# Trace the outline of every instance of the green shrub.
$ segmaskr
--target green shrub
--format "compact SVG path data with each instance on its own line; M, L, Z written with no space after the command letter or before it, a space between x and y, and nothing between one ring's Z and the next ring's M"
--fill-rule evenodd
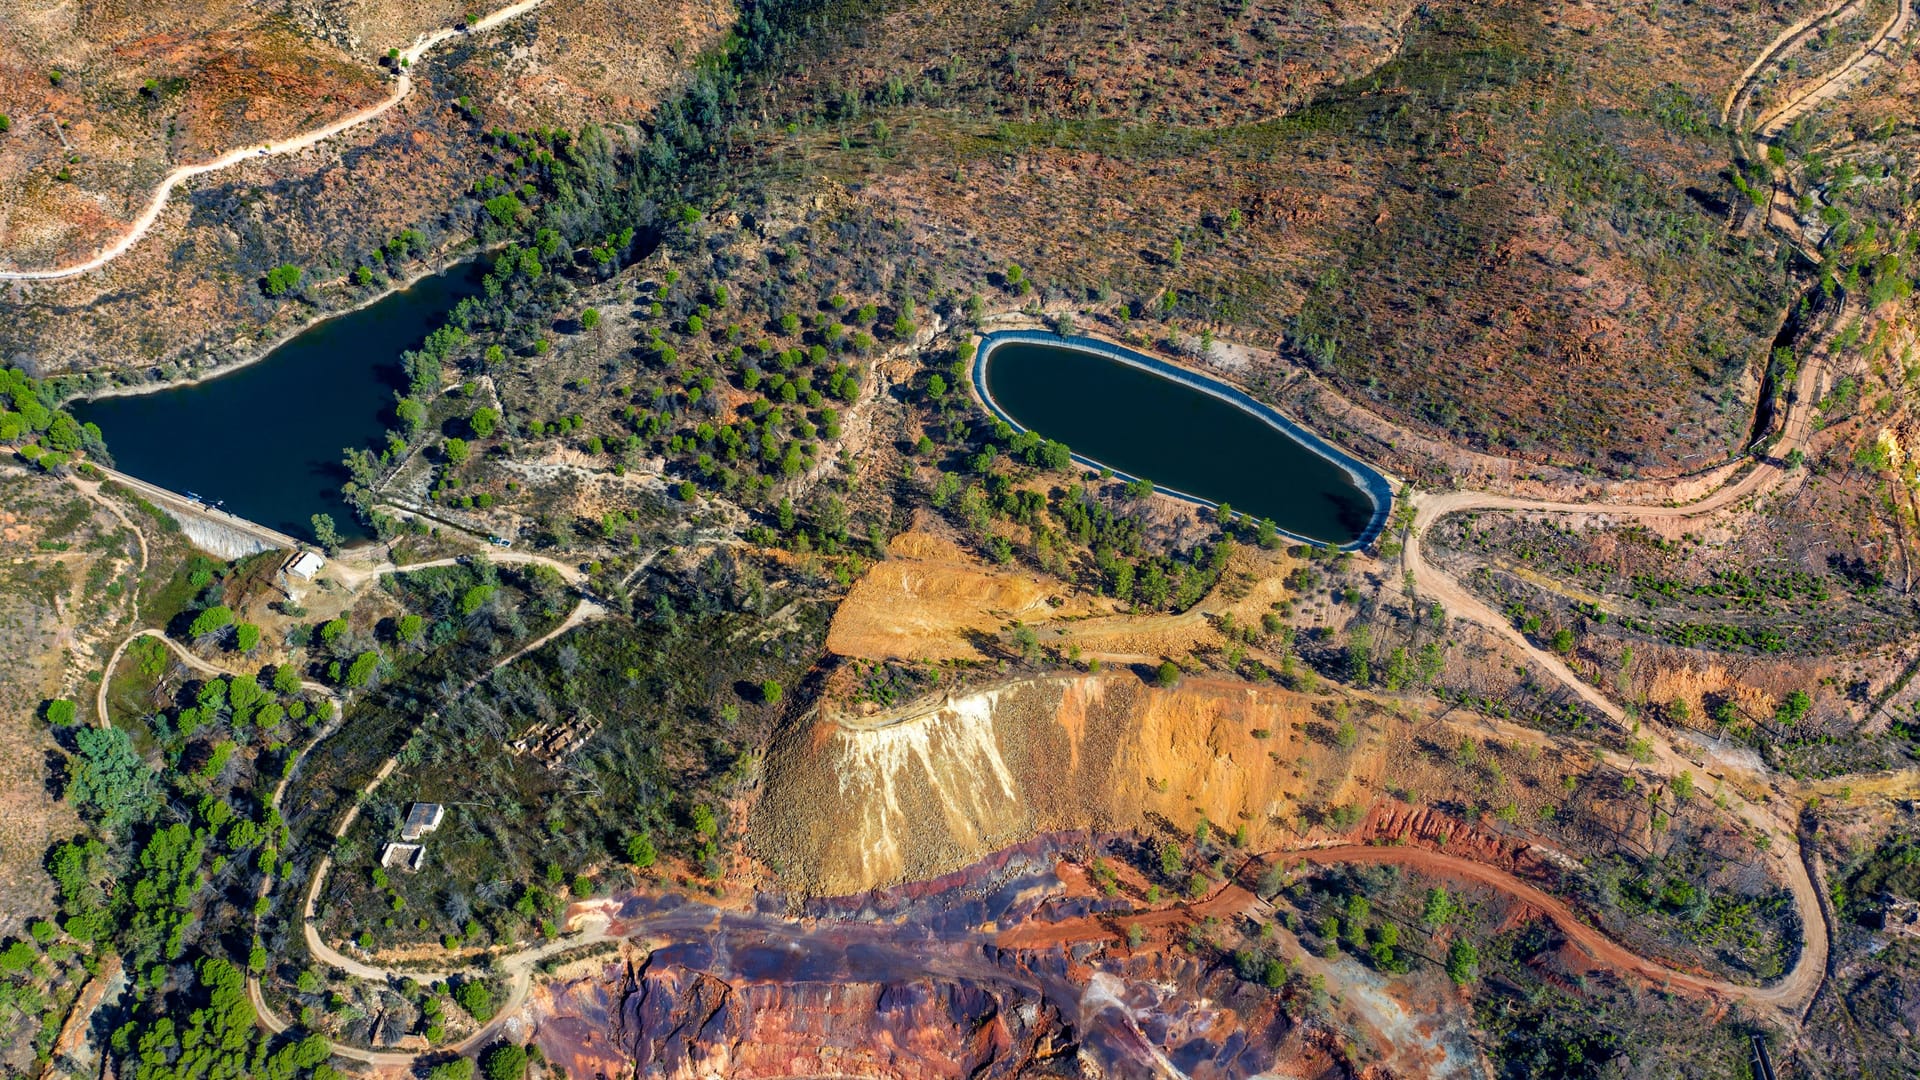
M203 609L193 620L189 628L189 633L196 639L216 632L225 628L233 623L232 610L223 604Z
M527 1070L527 1054L524 1048L516 1044L503 1042L496 1044L483 1053L481 1060L481 1071L486 1080L522 1080Z
M463 1009L477 1021L484 1024L494 1016L495 1005L491 991L485 983L477 980L468 980L460 983L453 991L453 998Z
M1463 938L1455 938L1448 949L1447 970L1449 975L1456 984L1464 986L1474 978L1477 972L1478 955L1477 950L1472 944Z
M285 296L297 290L301 284L305 273L301 267L290 264L284 264L269 271L266 275L264 289L267 296L277 298Z

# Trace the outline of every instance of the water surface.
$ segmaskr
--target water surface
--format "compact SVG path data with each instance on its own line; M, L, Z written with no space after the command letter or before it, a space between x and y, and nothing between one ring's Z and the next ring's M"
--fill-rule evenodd
M394 393L405 388L400 353L419 345L461 298L478 292L480 269L466 263L360 309L312 326L255 363L206 382L146 394L72 403L70 409L79 420L98 424L119 470L177 492L195 492L210 503L225 500L224 510L297 537L312 536L311 515L329 513L344 537L369 536L339 493L347 475L340 462L345 448L380 447L393 420Z
M1164 488L1274 522L1281 529L1296 536L1341 545L1372 539L1387 502L1385 483L1371 470L1350 458L1344 466L1303 443L1260 412L1136 365L1165 366L1143 356L1133 363L1063 341L1057 343L1008 337L988 340L975 372L993 403L1015 424L1067 445L1078 456ZM1235 392L1198 374L1182 373L1181 378ZM1373 498L1358 485L1354 471L1376 491Z

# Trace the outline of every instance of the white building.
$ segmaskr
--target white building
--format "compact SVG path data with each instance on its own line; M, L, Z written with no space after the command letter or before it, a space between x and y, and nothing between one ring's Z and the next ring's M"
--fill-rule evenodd
M418 844L388 842L381 852L380 865L386 868L398 868L413 872L420 870L424 862L424 847Z
M437 829L444 816L444 810L441 804L413 803L409 810L401 832L401 840L408 842L416 841Z
M310 581L325 564L324 558L315 552L308 550L300 552L288 561L283 568L287 574L305 581Z

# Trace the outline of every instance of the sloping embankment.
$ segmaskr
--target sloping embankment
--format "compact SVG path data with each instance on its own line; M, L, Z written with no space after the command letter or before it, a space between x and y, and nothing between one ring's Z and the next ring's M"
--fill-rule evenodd
M969 694L874 727L818 716L783 736L768 757L766 787L748 828L753 851L801 889L814 894L846 894L881 885L936 876L1045 830L1127 830L1161 816L1185 830L1201 815L1227 833L1244 824L1256 848L1282 827L1276 818L1303 783L1292 775L1303 737L1294 728L1312 716L1306 699L1281 690L1191 679L1176 690L1153 689L1124 674L1043 677Z

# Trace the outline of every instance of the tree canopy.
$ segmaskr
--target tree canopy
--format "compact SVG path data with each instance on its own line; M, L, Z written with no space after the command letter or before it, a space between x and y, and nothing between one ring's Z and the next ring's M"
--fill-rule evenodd
M527 1070L527 1055L524 1048L514 1043L502 1042L491 1047L482 1055L481 1070L485 1080L522 1080Z
M193 637L198 638L220 631L233 623L233 615L231 609L224 605L216 605L202 610L192 621L189 631Z
M267 296L277 298L285 296L297 290L301 284L305 272L301 267L290 264L283 264L272 269L265 275L264 290Z
M77 752L67 793L69 799L106 829L117 830L156 811L159 805L160 793L156 776L135 751L129 736L124 730L113 727L84 727L74 733Z

